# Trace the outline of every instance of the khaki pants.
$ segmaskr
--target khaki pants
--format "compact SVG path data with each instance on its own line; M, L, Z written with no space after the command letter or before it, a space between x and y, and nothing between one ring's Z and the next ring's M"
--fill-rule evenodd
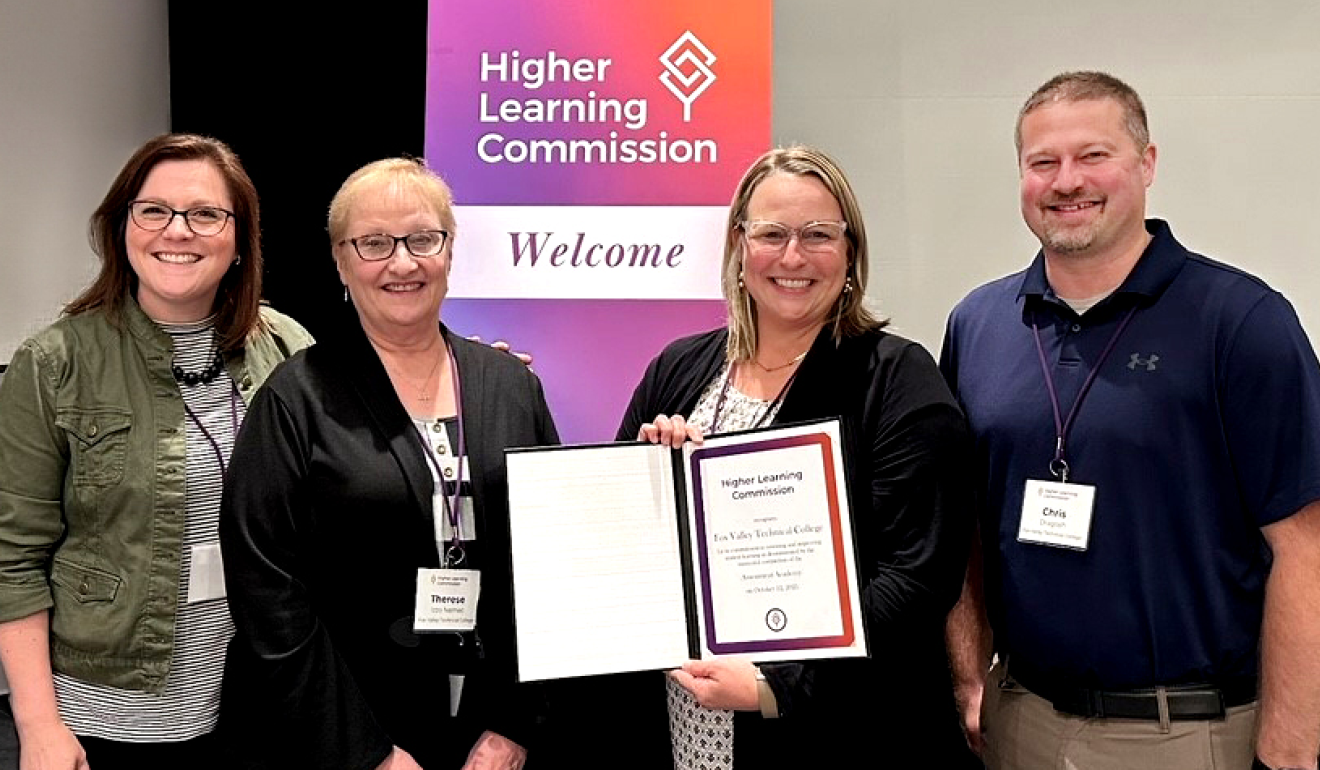
M1258 704L1254 703L1229 709L1223 720L1172 721L1166 731L1156 720L1085 718L1056 712L1051 704L1006 677L1002 663L997 663L988 674L981 717L986 741L984 760L988 770L1250 770L1254 753L1253 740Z

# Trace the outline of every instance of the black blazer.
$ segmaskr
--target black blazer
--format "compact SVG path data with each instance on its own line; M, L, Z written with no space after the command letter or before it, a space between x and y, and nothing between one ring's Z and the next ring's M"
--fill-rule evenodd
M966 751L954 707L943 642L944 619L960 593L973 523L970 441L965 421L930 355L917 344L879 330L834 343L827 329L821 332L801 364L774 422L779 424L826 417L841 417L849 494L858 548L859 579L872 658L761 666L777 697L782 717L771 721L749 711L735 715L735 768L760 768L850 766L862 758L862 766L914 766L952 768L978 765ZM650 364L628 407L616 438L634 441L640 425L663 413L690 415L705 387L717 376L725 358L726 330L721 329L673 342ZM658 722L652 703L664 703L660 678L631 675L580 685L602 689L589 699L629 703L630 712ZM622 720L609 731L626 736L631 746L653 745L665 725ZM645 749L647 759L661 755L660 748Z
M458 767L482 730L493 730L534 750L535 728L541 709L536 689L515 684L504 448L559 442L538 378L516 358L444 331L460 371L464 434L477 522L481 591L477 625L483 649L479 660L451 634L416 637L410 633L417 568L440 566L431 517L432 479L418 436L373 348L357 325L346 323L341 333L291 358L272 375L254 400L238 438L227 475L220 528L230 606L236 628L225 677L222 729L257 749L249 764L284 751L291 766L310 768L373 768L398 744L426 767ZM449 719L449 674L467 674L459 719Z

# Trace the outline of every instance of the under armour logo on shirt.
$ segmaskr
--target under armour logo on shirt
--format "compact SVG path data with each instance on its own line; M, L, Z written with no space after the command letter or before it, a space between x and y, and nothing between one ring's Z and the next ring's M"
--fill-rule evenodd
M1134 371L1140 366L1145 367L1146 371L1155 371L1157 368L1157 363L1161 358L1156 354L1152 354L1147 358L1142 358L1139 353L1132 353L1127 368Z

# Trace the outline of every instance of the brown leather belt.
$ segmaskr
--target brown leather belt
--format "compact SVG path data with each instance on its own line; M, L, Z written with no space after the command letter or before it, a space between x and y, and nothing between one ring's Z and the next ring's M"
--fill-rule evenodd
M1214 684L1191 684L1127 690L1106 690L1056 685L1038 679L1019 665L1012 665L1009 676L1027 689L1049 701L1057 711L1083 717L1161 720L1161 698L1167 709L1167 718L1171 720L1202 720L1224 718L1226 709L1250 703L1258 698L1255 678L1240 678Z

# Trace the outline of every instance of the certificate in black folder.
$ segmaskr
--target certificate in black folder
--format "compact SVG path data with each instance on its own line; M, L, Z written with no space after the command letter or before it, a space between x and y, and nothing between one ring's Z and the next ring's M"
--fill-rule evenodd
M515 614L519 678L526 681L679 667L686 659L735 655L759 662L867 655L837 419L714 436L680 450L640 443L507 450Z

